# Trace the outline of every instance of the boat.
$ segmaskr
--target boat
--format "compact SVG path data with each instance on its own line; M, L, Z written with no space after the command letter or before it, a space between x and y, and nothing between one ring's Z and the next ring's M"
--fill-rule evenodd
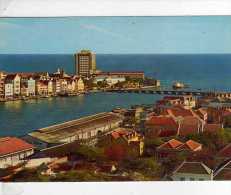
M186 87L184 83L176 81L176 82L173 83L172 88L175 89L182 89Z

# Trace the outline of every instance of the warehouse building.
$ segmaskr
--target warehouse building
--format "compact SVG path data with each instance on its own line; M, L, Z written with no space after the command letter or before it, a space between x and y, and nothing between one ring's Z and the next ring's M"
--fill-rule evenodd
M79 140L80 141L86 141L91 140L95 138L99 135L110 131L120 126L122 122L123 118L119 115L111 112L105 113L100 113L95 115L89 116L59 124L40 129L37 130L30 133L23 138L36 146L41 149L56 145L58 144L69 143Z

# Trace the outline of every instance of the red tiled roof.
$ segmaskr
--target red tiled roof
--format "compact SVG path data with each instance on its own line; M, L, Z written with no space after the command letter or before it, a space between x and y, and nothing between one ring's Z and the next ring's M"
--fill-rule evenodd
M172 117L160 116L154 116L150 118L147 122L147 124L152 125L161 125L159 126L164 125L168 125L176 127L178 126L174 119Z
M188 150L195 151L199 149L202 145L199 143L192 140L189 140L185 143L179 141L175 139L172 139L167 142L166 142L158 147L158 149L167 149L186 150L184 149Z
M218 152L218 156L220 157L231 158L231 143L230 143L227 145L222 149Z
M120 130L113 131L111 134L111 136L115 139L119 138L119 137L128 135L130 132L128 130L124 129L118 129Z
M180 146L184 144L183 143L175 139L172 139L167 142L159 146L158 149L175 149Z
M186 118L185 116L181 122L181 124L179 130L179 135L184 136L189 134L193 134L198 133L202 126L203 125L201 120L198 118L194 116L187 116Z
M13 80L16 76L18 74L7 74L5 78L7 80Z
M195 151L199 149L202 145L201 144L197 142L192 140L188 140L182 147L180 145L179 149L184 149L182 148L193 150L191 151Z
M26 142L25 141L15 137L3 137L5 138L0 138L0 156L2 156L12 153L19 152L24 150L28 150L34 148L34 146Z
M169 114L174 116L175 117L179 117L179 116L183 117L190 116L194 116L193 112L190 110L182 108L184 107L179 106L175 106L175 107L167 109L167 111Z

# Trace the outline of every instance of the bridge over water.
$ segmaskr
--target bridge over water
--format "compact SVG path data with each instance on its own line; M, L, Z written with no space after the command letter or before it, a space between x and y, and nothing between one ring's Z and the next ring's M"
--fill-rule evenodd
M215 97L226 98L231 99L231 92L213 91L199 90L187 89L180 89L176 90L170 89L163 89L155 88L151 87L153 88L137 88L119 89L114 89L106 90L107 92L126 93L137 93L150 94L169 95L188 95L206 97L204 96Z

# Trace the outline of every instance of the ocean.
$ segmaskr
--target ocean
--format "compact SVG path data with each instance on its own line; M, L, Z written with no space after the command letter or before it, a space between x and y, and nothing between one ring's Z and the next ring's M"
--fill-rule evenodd
M187 54L167 55L163 54L159 55L155 54L128 54L124 55L118 54L97 54L97 69L105 71L144 71L146 75L161 80L162 86L170 86L175 81L182 81L195 89L200 88L200 89L217 90L231 91L231 54L199 54L201 55ZM0 70L4 70L8 72L32 72L36 71L40 72L44 71L53 72L57 70L57 68L63 68L68 73L74 73L74 56L71 54L46 54L36 55L32 54L28 55L2 55L0 57Z
M142 94L126 94L104 93L95 93L90 95L74 97L61 97L36 100L0 103L0 136L20 136L37 129L58 123L70 120L99 112L109 111L116 107L129 107L136 104L152 104L161 97L160 95ZM104 71L144 71L146 76L153 77L160 80L163 86L171 86L173 81L181 81L191 86L191 88L198 89L231 91L231 55L210 54L210 55L145 55L138 54L124 55L115 55L97 54L97 68ZM68 73L74 73L74 55L0 55L0 69L9 72L42 72L44 71L53 72L62 67Z

